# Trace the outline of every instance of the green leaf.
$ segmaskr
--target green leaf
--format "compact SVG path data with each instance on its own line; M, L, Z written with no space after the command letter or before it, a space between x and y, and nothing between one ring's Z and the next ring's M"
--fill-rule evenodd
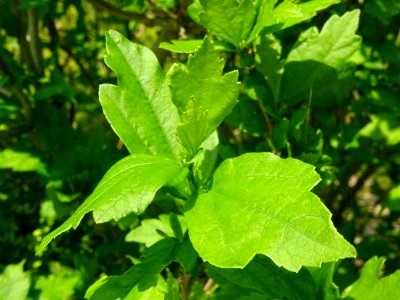
M245 133L255 137L259 137L264 135L267 131L263 117L257 102L251 99L245 95L240 95L238 104L235 107L229 116L225 120L226 124L227 124L233 128L238 128Z
M357 300L373 300L377 299L396 300L400 298L400 292L399 288L400 284L400 270L399 270L392 274L382 278L379 275L385 261L385 258L379 258L375 256L366 263L361 271L361 274L359 279L345 290L342 294L342 298Z
M400 210L400 184L398 185L397 185L390 190L387 201L384 202L385 206L389 208L390 210L399 212Z
M207 272L221 287L223 292L226 285L227 290L231 284L240 288L249 292L247 293L256 292L265 296L261 299L277 299L304 300L315 299L316 291L316 286L309 272L305 269L301 269L298 274L276 266L272 261L264 256L257 256L243 269L223 269L208 265Z
M265 35L256 40L255 43L256 56L257 68L264 76L268 83L271 89L272 93L274 97L274 102L277 102L279 98L279 90L281 79L283 72L283 64L281 60L280 61L282 48L280 42L272 35Z
M196 103L195 99L191 98L186 108L182 115L181 122L177 128L177 136L180 141L185 147L189 152L189 156L190 158L194 156L202 143L205 141L210 134L209 129L209 122L207 114L204 110L200 104Z
M6 266L2 274L0 274L0 300L18 300L25 299L28 294L31 282L30 275L29 273L23 271L23 266L25 262L24 260L17 264L11 264Z
M316 61L322 62L336 69L340 69L342 66L347 64L346 60L357 50L360 48L362 40L361 36L356 35L360 14L360 10L353 10L340 17L336 15L332 16L324 25L320 33L315 27L310 29L300 36L297 43L289 54L287 60L288 62L293 61L315 60Z
M156 219L144 219L141 223L141 225L130 231L126 236L125 241L131 242L144 243L146 247L150 247L157 242L163 239L163 237L159 232L163 233L167 236L172 237L174 236L174 232L170 224L170 216L166 214L162 214ZM184 228L184 231L186 231L186 227L183 216L178 216L179 225Z
M175 238L165 238L146 250L144 256L145 256L140 263L134 266L122 275L103 278L92 285L88 290L85 297L94 300L122 299L126 300L131 299L147 299L151 300L156 299L164 299L162 290L158 288L157 275L167 266L174 261L180 262L187 271L191 271L192 266L196 261L197 255L191 246L188 240L181 243Z
M284 74L282 79L280 92L281 100L287 104L294 104L311 98L319 98L321 103L325 102L330 95L339 99L344 97L348 93L351 86L351 80L349 80L354 66L349 59L361 45L361 37L355 34L358 26L360 11L356 10L345 14L341 17L334 15L325 24L320 33L315 26L306 31L300 36L298 41L287 57Z
M219 140L217 131L214 131L202 144L200 147L202 150L196 156L193 160L193 170L194 180L197 186L201 186L207 182L211 176L215 168L216 160L217 162Z
M269 1L262 1L254 28L253 29L248 40L248 44L250 42L262 33L270 33L284 29L292 26L314 17L318 11L322 10L332 5L340 2L340 0L316 0L299 3L289 0L285 0L275 7L277 0L271 0Z
M383 113L379 114L370 116L371 120L368 124L363 127L357 134L356 138L362 136L370 138L375 141L386 141L387 145L392 146L397 145L400 141L400 123L399 118L392 114L388 113Z
M335 270L335 263L332 262L324 264L319 268L308 268L308 270L311 274L314 280L317 285L317 291L315 299L332 300L336 300L340 298L339 289L333 281L333 277Z
M70 229L78 226L85 214L92 211L96 223L106 222L112 219L117 220L133 212L139 214L143 212L152 201L156 192L163 186L173 186L182 182L189 171L171 159L147 155L131 155L117 162L105 175L93 192L68 220L55 230L45 236L41 243L37 252L40 253L50 241L60 234Z
M190 237L194 247L204 261L208 261L215 266L227 268L243 268L257 254L266 254L278 265L292 271L297 271L303 266L320 266L322 262L335 261L342 258L355 256L355 250L335 229L330 219L331 214L316 195L309 191L320 181L319 175L314 171L314 167L295 159L282 159L271 153L249 153L223 162L215 173L212 188L206 193L200 194L193 208L187 211L185 215Z
M40 174L47 175L46 165L37 157L33 156L31 153L27 152L16 151L11 149L6 149L0 152L0 169L11 169L15 172L28 172L35 171Z
M180 53L193 53L200 47L203 42L203 40L172 40L169 42L161 42L159 48L167 50L171 52ZM229 44L222 41L215 41L214 44L215 49L219 51L231 52L235 52L235 48Z
M159 46L159 48L167 50L172 52L179 53L192 53L196 51L201 45L203 41L201 40L172 40L169 42L161 42Z
M41 291L38 299L49 300L61 300L73 298L76 294L77 290L81 290L84 285L84 275L80 271L76 270L63 266L57 262L51 262L50 264L51 274L47 276L40 276L35 280L34 289Z
M155 244L153 246L146 250L144 259L138 264L134 266L122 275L103 278L91 286L84 297L93 300L123 299L125 300L132 299L164 299L163 297L152 298L151 296L157 295L156 291L160 293L155 286L157 283L157 275L168 265L174 260L176 254L179 249L179 244L177 240L173 238L166 238Z
M257 13L255 5L252 0L246 0L242 1L232 0L221 1L217 0L201 0L199 1L195 1L189 8L190 13L194 21L205 27L209 32L215 35L219 38L228 42L234 45L238 48L245 46L247 37L251 30Z
M176 108L171 101L168 85L162 70L154 54L146 47L132 43L116 31L107 31L106 38L107 54L105 58L106 63L118 76L118 85L102 84L99 91L99 98L105 114L113 129L118 135L132 154L151 154L174 158L179 158L183 149L177 140L175 131L179 118Z
M365 12L366 12L377 18L382 21L385 25L389 25L392 18L400 13L400 2L396 0L373 0L375 1L370 1L366 2L365 7Z
M195 54L189 56L187 65L177 64L173 66L168 74L170 79L170 86L173 103L176 105L181 115L183 115L183 120L179 127L179 136L183 144L191 153L195 153L200 145L222 122L236 104L239 91L239 85L237 81L238 75L237 71L230 72L222 75L222 71L224 66L224 61L220 59L219 54L209 40L205 38L202 45ZM197 121L199 128L195 129Z
M278 150L283 149L287 147L289 143L288 138L289 129L290 123L288 119L284 118L278 122L277 123L273 128L272 135L272 140L274 145Z

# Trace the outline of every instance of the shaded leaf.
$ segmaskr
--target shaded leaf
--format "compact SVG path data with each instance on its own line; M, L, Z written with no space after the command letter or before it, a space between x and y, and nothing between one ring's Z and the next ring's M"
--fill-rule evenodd
M143 260L138 264L132 267L122 275L112 276L100 279L89 288L84 298L92 300L125 299L163 299L163 293L157 289L157 279L156 275L160 273L164 268L172 262L179 247L178 241L173 238L165 238L146 250Z
M165 238L147 249L141 262L132 267L122 275L106 277L101 279L92 285L88 290L85 296L91 300L127 299L164 299L164 293L161 288L158 288L157 275L167 266L174 261L180 262L186 270L190 272L193 265L193 256L195 260L198 256L193 249L191 249L190 241L187 240L180 244L176 238Z
M348 60L361 45L361 37L355 34L358 26L360 11L356 10L345 14L341 17L334 15L325 24L320 33L316 27L313 27L301 34L296 44L289 54L286 61L284 74L282 79L280 91L281 100L287 104L294 104L306 100L317 98L319 99L318 103L323 104L330 97L341 99L348 93L351 87L351 81L349 79L354 65Z
M335 270L335 263L332 262L324 264L319 268L308 268L308 270L311 274L317 286L316 299L327 300L336 300L340 298L339 289L333 281L333 277Z
M385 277L380 278L379 275L385 261L385 258L379 258L375 256L368 261L366 263L361 271L360 278L342 293L342 298L346 299L361 300L373 300L377 299L396 300L400 298L400 292L399 288L400 284L400 270L394 273Z
M304 300L315 299L316 293L316 286L309 272L305 269L301 269L299 273L291 272L277 266L267 257L258 255L243 269L223 269L208 265L207 268L207 273L222 286L222 291L224 291L224 287L226 283L234 285L250 293L258 293L263 295L263 299L279 299Z

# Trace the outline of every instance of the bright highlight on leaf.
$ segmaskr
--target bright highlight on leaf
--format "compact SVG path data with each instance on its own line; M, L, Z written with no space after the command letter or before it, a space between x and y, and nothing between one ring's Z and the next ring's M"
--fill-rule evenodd
M266 254L278 265L292 271L297 271L303 266L319 266L323 262L332 261L355 256L355 250L335 229L330 219L331 214L316 195L309 191L321 180L312 166L291 158L282 159L271 153L249 153L223 162L215 173L212 188L206 193L200 194L193 208L185 214L191 240L202 259L216 266L226 268L243 268L257 254Z
M86 213L93 211L94 220L98 223L110 221L111 219L117 220L132 212L138 214L142 213L151 202L156 192L163 186L173 186L182 182L186 177L188 170L180 165L175 161L166 158L147 155L133 155L125 158L116 163L105 175L91 195L87 198L71 217L55 230L44 237L37 252L41 252L48 243L57 236L71 228L76 228Z

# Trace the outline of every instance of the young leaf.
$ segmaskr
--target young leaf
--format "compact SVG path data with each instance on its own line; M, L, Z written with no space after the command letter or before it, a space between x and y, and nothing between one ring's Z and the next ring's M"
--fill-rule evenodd
M186 177L188 170L180 165L175 161L167 158L146 155L131 155L117 162L105 175L93 192L68 220L55 230L45 236L40 245L38 252L43 251L44 247L53 239L60 234L72 228L76 229L84 215L93 210L94 219L97 223L106 222L112 219L117 220L132 212L139 214L143 212L153 199L156 192L163 186L173 186L182 182Z
M182 122L178 125L177 130L177 135L180 141L185 147L189 152L189 157L193 157L196 153L199 147L204 140L210 135L209 128L209 123L207 113L203 110L202 106L197 103L194 98L190 99L185 111L183 112L182 117Z
M219 56L212 43L206 38L201 46L195 54L189 56L187 66L180 64L175 64L171 69L168 75L170 79L170 85L172 100L183 117L183 121L179 126L179 137L186 148L195 153L200 144L218 127L236 104L239 91L239 85L237 81L238 75L237 71L230 72L226 74L222 75L224 62ZM200 127L193 132L191 132L194 128L196 121Z
M215 0L199 0L201 1L196 1L188 8L194 21L205 27L210 32L220 38L234 45L238 48L245 45L246 39L252 28L257 12L253 1L249 0L240 1L234 0L227 0L223 1Z
M392 274L382 278L378 277L386 258L379 258L375 256L368 261L366 263L361 271L360 278L343 292L342 297L346 299L363 300L385 299L390 300L395 300L400 298L400 292L399 288L400 284L400 270Z
M218 150L219 140L217 131L215 131L201 144L202 151L196 155L196 156L193 160L193 170L194 180L197 186L201 186L207 182L211 176L214 170L218 155Z
M262 1L257 18L256 23L248 39L248 43L253 40L262 33L270 33L284 29L305 21L315 16L318 11L340 2L340 0L313 0L302 3L298 3L289 0L285 0L275 7L277 0L272 0L268 1Z
M190 237L194 247L204 261L208 261L215 266L227 268L243 268L257 254L266 254L278 265L292 271L297 271L303 266L320 266L322 262L335 261L342 258L355 256L355 250L335 229L330 219L331 214L316 195L309 191L321 180L312 166L291 158L282 159L271 153L249 153L223 162L215 173L212 188L206 193L200 194L193 208L185 213Z
M99 98L106 116L112 127L132 154L151 154L174 158L179 158L183 149L177 140L175 131L179 118L176 108L171 101L168 86L161 68L154 54L146 47L132 43L118 32L114 31L107 31L106 37L107 54L104 61L110 68L117 73L118 85L102 84L99 91Z
M333 93L339 99L348 92L349 74L353 66L349 61L350 56L361 46L361 37L355 34L358 26L360 10L355 10L345 14L341 17L334 15L325 24L320 33L316 27L311 28L302 34L287 58L280 91L281 100L287 104L294 104L309 99L311 92L313 97L319 97L326 102L326 93Z

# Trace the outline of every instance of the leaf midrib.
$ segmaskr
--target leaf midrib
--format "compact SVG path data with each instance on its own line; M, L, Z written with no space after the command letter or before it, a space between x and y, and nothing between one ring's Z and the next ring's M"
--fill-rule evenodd
M138 78L133 70L132 71L131 65L125 54L117 45L119 52L127 65L128 65L131 74L139 84L140 89L142 93L146 98L147 101L142 102L145 104L148 103L158 124L165 141L166 141L168 145L168 149L170 153L174 157L176 157L173 150L174 148L169 139L164 127L163 127L158 115L157 115L150 97L144 88L142 82ZM165 76L163 76L162 81L159 85L155 94L154 93L154 98L158 97L159 94L162 88L165 83ZM140 57L143 58L143 54L141 46L135 45L138 50ZM137 130L136 133L140 137L142 144L146 146L145 140L142 135L141 136ZM142 73L143 65L142 65L140 73ZM157 154L163 154L161 153L154 153ZM159 150L158 148L157 146L157 150Z

